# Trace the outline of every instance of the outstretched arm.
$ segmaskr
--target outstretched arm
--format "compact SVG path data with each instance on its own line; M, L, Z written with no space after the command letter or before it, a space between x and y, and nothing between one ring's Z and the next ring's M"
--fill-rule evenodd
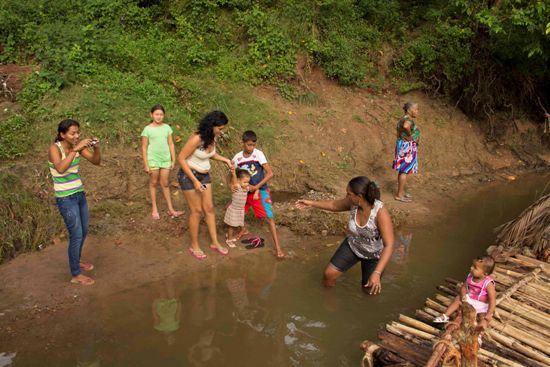
M341 212L350 210L352 205L351 200L346 197L342 199L336 200L327 200L319 201L307 200L301 199L296 202L296 207L299 209L303 209L307 207L311 207L334 212Z

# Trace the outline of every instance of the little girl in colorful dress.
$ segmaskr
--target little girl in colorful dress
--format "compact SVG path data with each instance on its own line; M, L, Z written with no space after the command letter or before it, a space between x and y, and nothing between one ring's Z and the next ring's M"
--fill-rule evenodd
M449 317L459 308L461 301L465 301L476 309L479 327L486 328L490 322L495 311L496 303L496 292L494 279L490 275L493 271L495 266L495 262L493 258L489 256L483 256L474 259L470 268L470 272L467 277L466 281L461 288L460 295L462 297L457 296L453 302L443 314L434 319L434 323L445 323L449 321Z
M245 211L244 210L249 189L249 184L251 176L247 170L237 168L232 170L231 177L231 183L230 187L236 188L232 195L232 199L226 210L226 213L224 219L224 223L228 225L228 230L226 234L226 243L229 247L234 248L236 247L236 242L238 239L235 235L239 233L244 224Z

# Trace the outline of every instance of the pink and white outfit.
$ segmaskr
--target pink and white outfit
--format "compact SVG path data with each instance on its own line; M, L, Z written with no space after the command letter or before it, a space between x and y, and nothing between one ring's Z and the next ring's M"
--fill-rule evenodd
M482 313L487 313L489 306L487 302L488 294L487 290L487 286L491 283L495 284L494 280L491 276L487 276L478 282L474 282L473 277L470 272L467 278L466 283L466 300L469 304L475 308L477 314Z

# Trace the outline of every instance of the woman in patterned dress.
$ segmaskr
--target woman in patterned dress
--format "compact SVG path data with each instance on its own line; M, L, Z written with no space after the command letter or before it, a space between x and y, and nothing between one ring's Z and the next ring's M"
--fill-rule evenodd
M350 211L350 217L348 225L348 234L331 259L324 272L324 284L328 287L334 286L339 277L359 261L362 269L362 279L361 283L364 288L370 288L369 294L379 294L381 290L381 276L392 254L394 243L394 236L391 218L388 211L380 200L380 191L375 182L364 176L358 176L349 181L347 188L347 194L345 198L337 200L316 201L306 200L298 200L296 206L300 209L311 207L337 212Z
M417 173L418 168L417 153L420 136L420 132L416 124L415 119L418 113L418 104L409 100L403 107L405 114L397 123L397 138L393 163L392 168L398 172L398 187L396 195L394 196L395 200L403 202L412 202L412 195L405 191L407 176L411 173Z

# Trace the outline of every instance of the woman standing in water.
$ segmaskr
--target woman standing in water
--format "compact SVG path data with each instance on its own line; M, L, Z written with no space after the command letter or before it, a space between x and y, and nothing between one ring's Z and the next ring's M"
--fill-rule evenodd
M348 234L331 259L324 272L324 284L328 287L334 286L339 277L358 262L361 262L362 276L361 284L366 288L370 288L369 294L379 294L381 290L381 277L392 254L394 243L394 236L391 219L388 211L380 200L380 191L376 184L364 176L358 176L349 181L346 191L347 195L344 199L322 201L298 200L296 206L300 209L307 207L312 207L335 212L351 211L348 227Z
M100 155L99 142L96 138L80 140L80 130L78 121L67 119L60 122L58 126L58 133L54 143L49 148L48 155L50 172L53 180L56 203L69 232L69 239L68 252L70 269L72 277L71 282L75 284L90 285L94 284L94 280L81 274L81 270L90 271L95 267L90 263L81 261L82 248L88 231L89 212L83 185L79 174L80 156L82 156L95 165L100 165Z
M179 182L190 209L189 220L189 227L191 242L190 253L199 260L206 258L206 254L201 250L198 240L199 224L202 213L204 212L207 225L211 240L210 248L226 256L229 250L219 243L217 236L215 214L212 197L211 177L209 173L210 169L210 159L225 162L230 170L234 166L229 159L217 154L215 144L218 137L228 122L227 116L222 111L214 111L209 113L200 120L197 130L188 140L178 156L178 161L181 166L178 176Z
M418 106L416 102L409 101L404 104L403 108L405 115L397 122L397 138L393 163L392 168L398 172L398 186L396 195L394 196L395 200L403 202L412 202L412 195L404 190L405 188L408 174L413 173L417 173L418 168L417 153L420 136L420 132L416 124L415 119L418 113Z

